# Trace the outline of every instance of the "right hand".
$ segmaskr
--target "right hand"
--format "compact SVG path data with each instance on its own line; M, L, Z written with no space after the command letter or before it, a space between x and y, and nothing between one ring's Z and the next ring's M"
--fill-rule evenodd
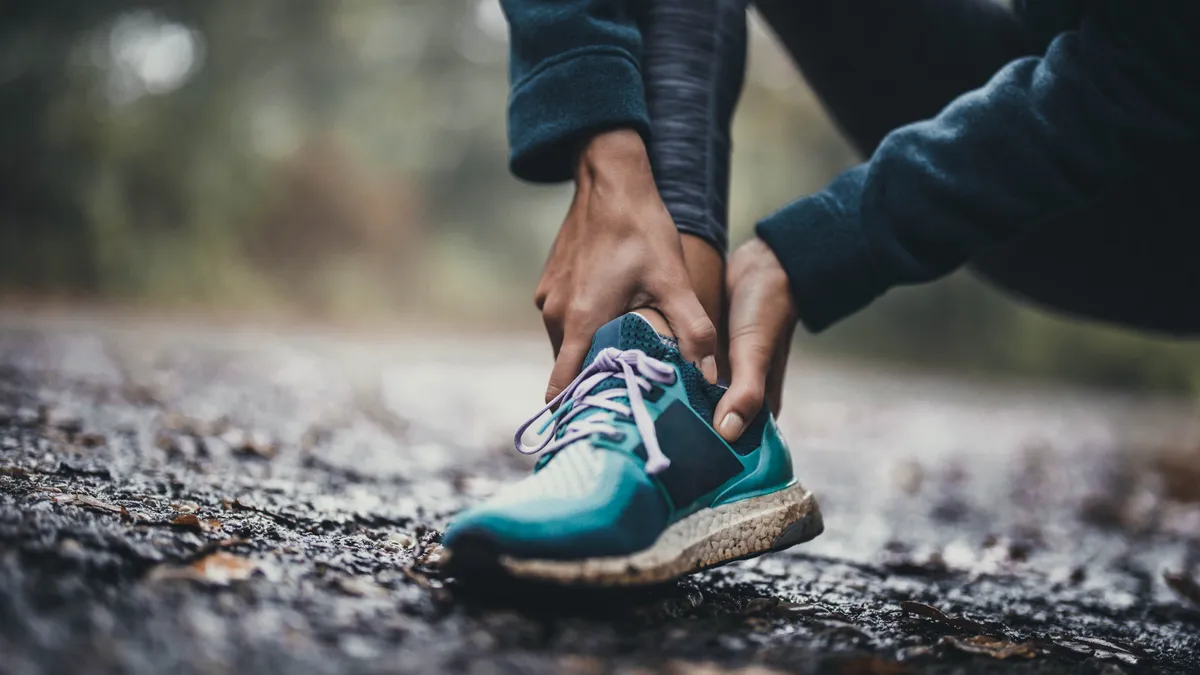
M546 394L547 402L567 386L581 370L595 330L626 312L642 308L655 308L665 317L685 359L697 364L710 382L716 381L716 330L693 290L685 265L678 231L657 190L642 137L632 130L616 130L595 135L582 150L576 167L576 194L554 243L535 294L556 358Z

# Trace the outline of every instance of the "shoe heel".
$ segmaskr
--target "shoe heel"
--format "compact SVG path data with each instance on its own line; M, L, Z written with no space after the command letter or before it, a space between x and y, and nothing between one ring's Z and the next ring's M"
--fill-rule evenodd
M810 541L824 532L823 518L818 504L814 499L811 511L799 520L788 526L773 542L770 550L774 552L781 551L796 545Z

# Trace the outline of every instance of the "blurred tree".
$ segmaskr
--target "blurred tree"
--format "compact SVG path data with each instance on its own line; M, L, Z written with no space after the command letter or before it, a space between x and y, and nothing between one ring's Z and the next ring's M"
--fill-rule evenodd
M497 0L4 0L0 13L0 294L54 295L157 306L236 307L340 316L396 316L416 309L449 318L481 318L537 325L528 297L569 199L570 187L538 188L522 185L506 174L506 29ZM935 363L1054 375L1113 384L1200 389L1200 348L1059 321L1017 306L963 275L929 287L894 293L814 343L831 349ZM749 236L754 220L791 198L816 190L855 159L785 56L754 21L749 74L736 125L731 215L735 240Z

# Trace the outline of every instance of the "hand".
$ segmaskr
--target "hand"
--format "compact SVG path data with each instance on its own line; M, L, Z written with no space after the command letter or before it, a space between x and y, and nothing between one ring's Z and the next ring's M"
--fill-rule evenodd
M582 151L577 165L575 197L553 245L535 294L556 358L546 395L547 401L555 396L580 372L595 330L625 312L641 308L655 308L665 317L685 359L697 364L710 381L716 381L716 330L693 290L683 260L680 236L656 189L643 140L632 130L619 130L596 135Z
M761 239L754 239L741 246L730 258L726 279L728 299L729 360L731 371L730 387L718 404L714 417L718 432L730 443L740 436L747 422L757 415L765 399L776 415L779 411L784 372L797 319L797 313L786 274L772 250Z

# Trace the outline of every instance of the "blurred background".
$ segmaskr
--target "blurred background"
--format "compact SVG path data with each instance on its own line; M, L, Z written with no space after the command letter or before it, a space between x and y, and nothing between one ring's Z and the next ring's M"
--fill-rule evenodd
M519 183L505 171L506 27L497 0L5 0L0 11L0 302L7 306L117 309L156 316L219 316L251 321L299 320L344 325L457 326L499 331L541 330L531 297L547 250L570 198L570 186L536 187ZM931 286L894 292L860 315L820 337L803 337L808 352L905 361L922 366L1062 379L1107 386L1192 393L1200 390L1200 350L1198 346L1057 319L1009 301L966 274ZM856 159L790 63L755 19L748 77L736 124L732 217L735 243L749 237L754 221L792 198L815 190Z

